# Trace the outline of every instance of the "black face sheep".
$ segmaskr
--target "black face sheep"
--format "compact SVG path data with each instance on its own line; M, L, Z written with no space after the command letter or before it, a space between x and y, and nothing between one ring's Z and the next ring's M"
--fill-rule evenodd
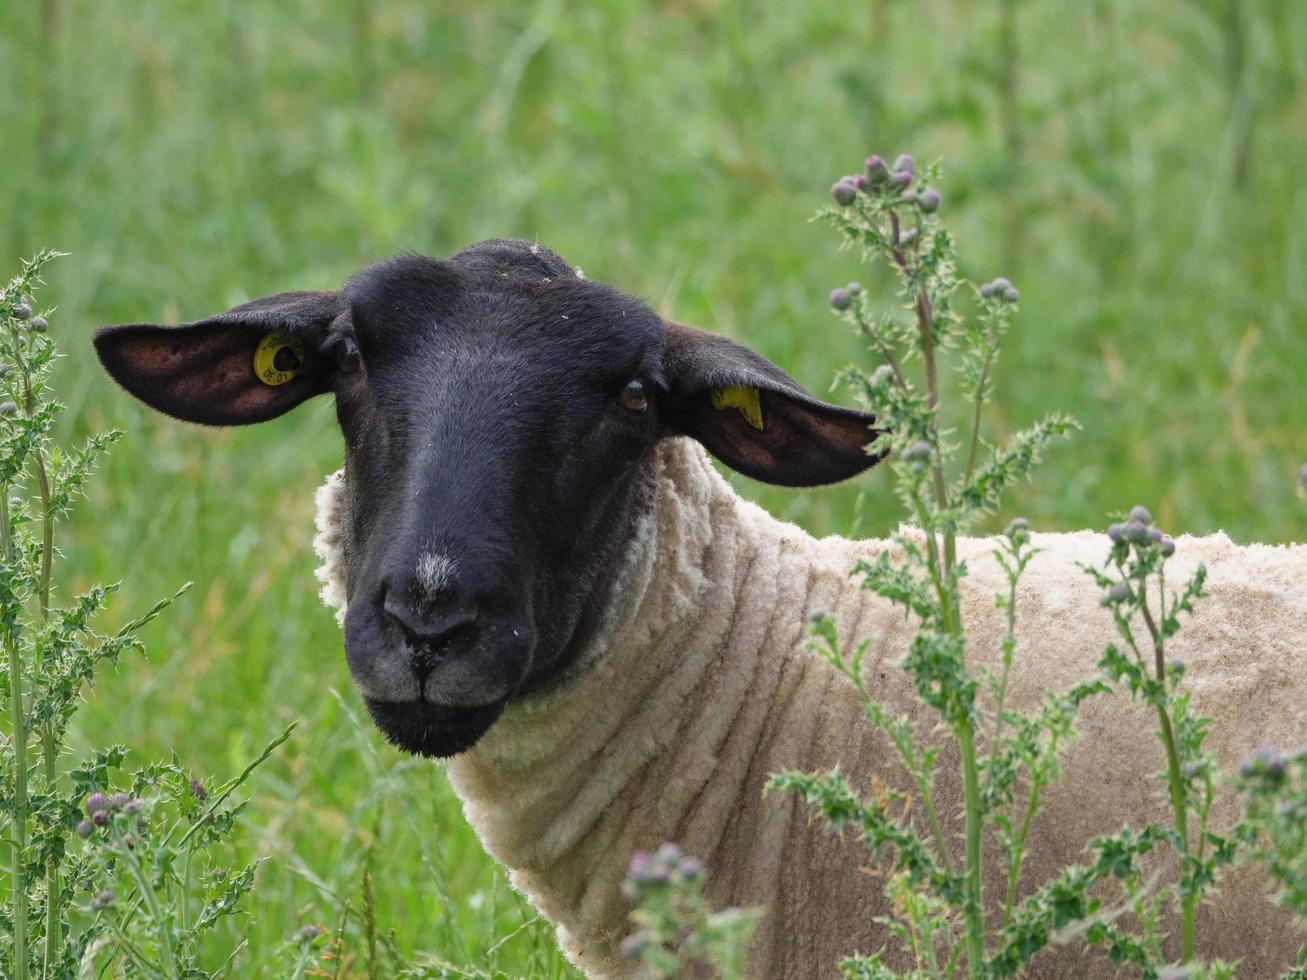
M887 542L814 539L736 496L703 451L751 478L794 487L845 480L870 466L871 416L817 401L771 363L733 342L663 320L640 301L575 274L555 253L528 243L490 240L443 261L407 256L361 271L339 292L280 294L184 326L128 325L102 329L95 342L108 373L144 402L180 419L221 426L265 421L320 393L333 395L345 445L344 468L319 491L319 539L325 599L342 610L347 662L378 728L401 749L442 758L482 842L558 929L566 953L592 976L624 976L631 968L616 952L627 925L619 887L630 853L674 839L707 863L712 901L767 909L754 945L751 976L801 978L830 975L840 955L879 949L888 938L873 918L889 910L864 847L810 820L794 798L761 794L770 773L843 765L857 787L876 779L905 789L893 748L861 719L855 689L805 646L806 615L817 609L837 614L843 637L872 639L863 667L869 688L893 710L925 717L906 676L892 666L911 636L901 614L848 578L855 561L889 549ZM1197 710L1215 719L1208 745L1227 767L1259 743L1300 744L1307 726L1307 548L1240 547L1221 536L1179 539L1178 572L1207 563L1209 597L1176 643ZM1165 816L1156 772L1164 766L1145 708L1102 698L1083 711L1080 737L1033 830L1024 881L1039 882L1078 859L1089 837ZM1023 654L1008 690L1009 704L1025 710L1090 674L1113 630L1092 583L1074 564L1102 558L1096 535L1036 535L1043 550L1022 581ZM1298 944L1287 916L1267 904L1265 877L1247 869L1231 874L1200 927L1208 955L1241 959L1252 977L1286 966ZM1007 587L986 540L967 540L958 549L969 568L963 610L975 664L997 663L1004 623L992 597ZM1068 948L1037 961L1031 976L1110 975L1107 957ZM943 777L936 793L940 814L957 813L961 788ZM989 859L988 896L1003 894L1000 861ZM1222 797L1214 820L1228 827L1236 801Z

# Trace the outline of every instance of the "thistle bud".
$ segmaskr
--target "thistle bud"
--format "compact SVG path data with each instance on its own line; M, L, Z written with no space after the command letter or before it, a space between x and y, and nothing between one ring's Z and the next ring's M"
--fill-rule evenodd
M304 926L296 932L295 939L301 943L309 943L323 934L325 930L322 926L315 924L309 924Z
M1128 587L1124 584L1118 583L1109 590L1105 599L1105 604L1113 605L1117 605L1127 600L1130 594Z
M875 369L870 378L870 382L873 387L879 388L889 385L894 379L894 369L888 364L882 364Z
M18 409L16 403L11 400L7 400L0 402L0 415L7 416L14 415Z
M1124 542L1124 524L1120 523L1113 523L1108 528L1106 533L1111 541L1115 544L1119 544Z
M918 200L918 195L916 191L910 189L904 191L901 195L901 201L908 204L915 204Z
M842 207L846 207L852 204L856 198L856 190L852 184L843 179L832 185L830 192L832 197L837 204Z
M109 820L109 812L106 810L96 810L91 816L92 822L97 826L103 826L107 824Z
M1010 304L1015 304L1019 302L1020 298L1020 292L1014 287L1009 287L1004 291L1003 296L1004 300Z
M915 174L915 163L912 156L905 153L897 157L892 168L895 173L906 173L910 175Z
M108 808L112 811L119 811L123 809L131 799L127 793L116 793L109 797L108 802Z
M10 366L8 364L0 362L0 378L8 377L11 372Z
M77 835L84 839L89 837L94 832L95 826L89 819L83 819L78 824L76 830Z
M702 864L695 857L687 856L682 859L679 863L678 869L681 875L688 880L694 880L698 878L702 872Z
M1133 544L1140 545L1144 544L1148 542L1148 529L1147 525L1138 519L1132 518L1126 525L1124 531L1124 536L1127 541Z
M1273 748L1264 746L1257 749L1255 753L1240 765L1240 774L1245 778L1259 774L1265 775L1276 781L1283 776L1285 771L1285 762Z
M26 301L20 300L14 306L12 310L12 315L14 319L21 321L25 321L32 316L32 309Z
M860 283L855 281L849 283L845 288L851 295L856 296L862 293L863 288Z
M889 177L890 173L888 165L880 156L874 154L867 157L865 163L865 169L868 178L873 185L884 183Z
M27 324L28 329L36 333L45 333L48 328L48 320L42 316L34 316Z
M847 289L838 287L830 291L829 298L830 305L835 309L839 311L843 311L848 309L852 302L852 297Z
M889 176L888 183L891 188L902 190L912 183L912 174L900 171L896 171Z
M203 781L198 778L192 778L189 782L189 789L193 798L200 801L206 800L209 794L204 785Z
M108 890L102 890L93 897L90 904L91 909L97 911L112 907L115 903L115 897L113 892Z
M1131 509L1129 516L1131 520L1138 521L1146 525L1150 525L1153 519L1149 510L1145 507L1141 505L1137 505Z
M676 867L684 855L681 848L673 842L668 842L660 845L653 858L669 870Z
M1149 528L1148 534L1149 542L1155 545L1160 545L1163 539L1163 534L1158 528Z
M926 213L933 213L937 211L941 202L941 196L934 188L927 188L919 193L917 200L920 210Z
M1168 536L1163 536L1159 545L1162 556L1168 558L1175 554L1176 547L1174 540Z
M109 809L109 804L107 797L101 793L95 793L88 796L85 802L85 809L88 815L92 817L95 813Z
M861 174L851 175L844 178L847 181L858 191L867 192L871 186L870 182L867 177Z
M1299 469L1298 479L1299 485L1302 490L1307 491L1307 464L1305 464Z
M618 946L622 956L628 959L637 959L650 944L650 938L645 931L641 930L624 937Z
M1007 527L1004 533L1010 540L1015 541L1019 538L1027 538L1029 531L1029 521L1023 517L1017 517L1012 520Z
M923 440L912 444L905 449L902 454L903 461L909 463L915 471L921 471L931 458L931 446Z

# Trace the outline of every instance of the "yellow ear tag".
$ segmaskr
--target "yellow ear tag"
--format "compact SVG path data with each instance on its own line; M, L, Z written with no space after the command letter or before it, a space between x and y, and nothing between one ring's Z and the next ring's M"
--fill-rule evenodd
M274 331L264 336L256 348L253 360L254 374L266 385L277 386L287 383L296 376L304 362L304 348L300 339L293 335L282 331Z
M750 426L760 431L764 428L759 392L758 388L733 386L710 391L711 404L716 410L723 411L729 408L737 409Z

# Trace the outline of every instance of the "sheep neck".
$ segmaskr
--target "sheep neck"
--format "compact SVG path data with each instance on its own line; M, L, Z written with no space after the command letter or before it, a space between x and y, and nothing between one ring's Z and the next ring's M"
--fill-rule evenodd
M653 488L618 573L599 634L558 688L515 703L472 751L448 761L448 773L484 846L512 870L512 880L551 919L562 924L564 945L590 969L609 972L613 936L620 936L626 910L617 888L631 851L674 839L713 867L715 893L766 896L780 886L778 870L770 860L735 867L727 860L742 839L771 841L778 864L782 850L793 845L792 808L758 805L765 777L781 768L828 764L819 743L845 744L857 705L831 692L843 682L804 649L805 614L814 607L836 611L851 628L869 626L867 594L846 588L855 545L836 538L818 541L740 498L717 473L697 443L674 438L659 445L651 472Z

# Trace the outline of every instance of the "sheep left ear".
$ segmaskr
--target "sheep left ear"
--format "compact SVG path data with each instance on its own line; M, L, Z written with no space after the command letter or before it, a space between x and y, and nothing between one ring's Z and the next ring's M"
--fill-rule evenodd
M666 325L664 367L668 393L662 419L673 432L694 437L727 466L762 482L786 486L817 486L851 478L880 460L865 450L875 437L873 414L828 404L813 397L775 365L749 349L724 338L671 321Z

